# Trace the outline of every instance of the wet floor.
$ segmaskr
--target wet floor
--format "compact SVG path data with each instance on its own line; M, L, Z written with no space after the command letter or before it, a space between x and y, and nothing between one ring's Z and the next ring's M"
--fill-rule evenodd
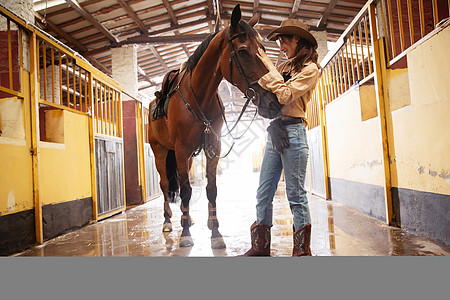
M106 219L50 240L41 245L33 247L14 256L138 256L154 256L158 257L175 256L209 257L214 256L234 256L244 253L250 246L250 234L249 229L255 218L255 197L258 180L258 173L229 173L218 176L217 214L226 248L218 250L211 249L210 231L207 226L208 213L206 193L203 186L193 186L193 199L191 203L191 213L194 223L190 230L195 244L191 248L179 247L178 238L181 233L179 204L172 204L173 218L173 232L162 233L163 215L163 201L161 197ZM313 255L322 256L450 256L450 248L398 228L388 226L382 222L334 201L328 201L313 195L308 195L312 219L312 228L311 247ZM292 251L292 219L289 207L283 191L282 183L274 201L274 225L272 229L271 255L277 257L290 256Z

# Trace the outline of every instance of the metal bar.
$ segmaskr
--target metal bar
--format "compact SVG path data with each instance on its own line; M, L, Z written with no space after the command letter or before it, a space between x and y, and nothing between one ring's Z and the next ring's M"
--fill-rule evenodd
M383 89L383 85L386 84L384 75L386 72L385 68L386 64L384 60L384 53L382 53L384 46L380 45L377 36L376 20L375 11L375 7L371 5L369 8L369 17L371 32L371 37L374 50L375 64L375 78L377 103L380 125L380 134L383 153L384 181L384 193L386 213L386 221L389 225L393 225L394 220L393 205L391 190L392 185L391 178L391 173L389 161L389 150L388 123L387 121L389 109L389 104L385 96L387 93L386 89Z
M8 64L9 82L9 86L12 91L13 89L13 74L12 69L13 71L12 60L12 47L10 21L11 20L7 19L7 36L8 42Z
M30 92L31 136L31 143L33 186L33 196L35 219L35 229L36 241L40 244L44 242L43 234L42 203L40 189L40 162L39 123L39 106L38 102L39 96L39 72L38 63L39 59L38 50L39 47L35 32L30 35Z
M99 98L100 102L100 132L98 133L104 134L104 120L103 122L104 114L104 102L103 104L104 98L103 87L103 83L101 82L99 82L99 94L100 94Z
M353 31L353 37L355 52L356 58L355 62L356 68L356 74L357 80L359 80L361 79L359 63L360 62L359 58L358 49L358 41L357 43L358 37L357 32L361 33L361 31L360 22L358 25L358 30ZM352 53L352 63L353 61L353 51ZM353 68L355 68L354 66Z
M104 114L104 129L103 133L106 135L109 135L107 124L108 122L108 118L107 93L107 86L105 83L103 86L103 96Z
M92 111L93 110L89 110L88 108L90 104L90 99L91 101L89 90L88 88L90 83L89 80L88 71L86 70L84 70L85 81L85 90L84 94L85 98L85 112L87 113L90 111L92 115Z
M123 136L123 123L122 106L122 93L120 92L118 93L119 99L119 136L117 137L122 138Z
M345 44L345 53L346 77L348 81L348 87L352 86L352 84L353 84L350 70L350 66L348 54L348 46L349 42L347 39L347 42Z
M322 137L322 146L324 174L325 192L325 198L326 200L331 199L330 195L329 184L329 165L328 160L329 162L327 147L327 142L326 119L326 115L323 111L327 108L326 107L320 100L318 104L319 114L319 125L321 129ZM319 99L322 99L321 89L320 91L319 89Z
M338 54L336 57L336 64L338 77L339 81L340 93L339 95L343 94L345 92L343 80L342 66L341 62L340 57Z
M54 50L52 46L51 51L51 58L52 74L52 102L55 103L55 86L54 81L55 81L54 64Z
M344 88L343 90L344 92L347 91L348 87L347 76L347 72L345 66L346 66L346 62L344 60L344 50L343 48L340 52L340 56L339 57L341 61L342 75L344 83ZM346 44L345 45L346 47Z
M108 100L108 134L111 135L112 135L112 108L111 89L109 85L108 87L108 92L107 90Z
M20 98L24 98L24 96L22 92L18 92L5 87L0 86L0 91L3 92L13 95Z
M367 20L365 19L364 23L365 23L366 41L366 45L368 52L368 61L369 73L370 75L373 71L371 58L370 43L369 33L367 24ZM369 26L371 26L370 23Z
M60 95L60 104L62 104L63 97L62 84L62 56L60 51L58 51L59 67L59 79Z
M63 110L69 111L73 113L82 114L80 115L85 115L87 114L83 112L76 109L72 108L66 106L51 102L47 101L41 99L40 101L39 99L39 103L44 104L51 107L57 108Z
M140 171L141 177L142 195L142 199L146 199L147 191L147 186L145 162L145 146L144 148L145 139L143 111L143 107L142 103L138 102L137 105L138 105L138 109L137 113L139 121L139 127L138 125L139 131L139 137L138 144L139 142Z
M324 76L322 80L325 82L324 87L326 92L325 99L325 103L328 103L328 101L331 97L331 83L329 78L329 74L330 68L325 68L323 76Z
M115 125L114 110L114 89L111 88L110 95L111 116L110 115L111 123L111 135L115 136L114 129Z
M83 110L82 95L83 95L82 88L81 72L81 68L79 67L78 67L79 73L79 79L78 77L79 83L79 107L80 105L79 110L81 111Z
M404 32L403 23L403 19L401 7L401 0L396 0L397 6L397 10L399 26L400 42L401 48L401 52L403 52L405 48ZM372 25L374 25L373 23Z
M374 78L374 73L372 73L370 74L359 82L359 85L362 85Z
M105 85L104 94L105 92L105 133L106 135L110 135L110 127L109 120L110 116L109 99L109 86Z
M36 43L37 43L34 48L35 48L36 54L36 72L35 77L36 75L38 84L36 88L37 88L38 94L37 99L41 98L40 97L40 61L39 44L39 40L40 39L36 38ZM30 51L31 53L31 48Z
M47 70L46 63L47 65L46 56L46 43L44 42L42 43L43 51L43 67L44 73L43 71L44 83L44 98L47 102Z
M97 80L96 80L92 78L92 74L90 72L89 76L91 79L92 84L93 96L91 99L91 101L93 109L93 115L92 113L93 119L93 125L94 125L93 129L94 133L98 133L98 109L97 90ZM95 80L95 84L94 86L94 82Z
M333 92L333 100L337 98L339 94L338 89L337 79L336 68L335 64L332 64L330 69L331 71L332 88Z
M67 107L70 107L70 100L69 85L70 87L69 80L69 75L70 77L69 68L69 56L66 56L66 78L67 94Z
M337 96L341 95L343 93L342 88L342 83L340 73L340 69L339 60L338 56L335 56L334 65L335 63L335 69L336 81L338 90L338 94Z
M363 78L367 77L366 76L366 60L364 54L364 49L362 41L362 32L361 23L359 23L359 45L361 48L361 56L362 62L361 67L363 75ZM358 68L359 66L359 59L358 61ZM362 20L361 22L363 22Z
M89 127L89 136L90 158L90 163L91 185L92 194L93 214L93 219L96 220L98 219L98 210L97 187L96 171L95 150L95 131L94 127L95 119L95 113L92 113L88 119ZM94 92L93 79L91 74L86 72L88 79L88 83L85 84L88 85L88 89L90 102L91 112L94 112L95 106L93 100L94 96Z
M388 35L390 38L392 50L391 53L392 57L395 57L396 53L396 49L394 31L393 20L393 16L391 4L391 0L387 0L388 8L387 14L389 17L389 35ZM367 34L367 27L366 20L365 21L366 33ZM367 39L367 35L366 34L366 40Z
M339 83L338 72L336 63L337 59L335 56L334 58L331 65L332 65L333 74L333 78L336 95L335 95L334 99L338 97L340 93L340 88Z
M421 35L422 39L425 35L425 23L424 12L424 8L423 1L425 0L418 0L419 2L419 13L420 19Z
M22 35L22 30L19 26L18 30L19 38L19 67L20 77L20 81L23 82L23 67L24 65L23 54L24 48L23 50ZM22 91L23 90L21 86L20 87L20 91Z
M410 42L412 46L415 42L414 36L413 15L412 9L411 0L407 0L408 18L409 23L410 37Z
M72 68L73 82L73 97L74 103L73 103L75 110L77 105L76 94L76 64L73 60Z
M352 75L353 83L354 83L359 79L358 77L355 81L355 70L354 61L352 40L351 36L356 32L354 30L349 36L350 51L351 63Z
M437 0L432 0L433 15L434 27L435 28L439 21L438 9Z
M117 137L119 134L119 114L118 108L119 110L118 104L119 104L118 100L119 94L115 89L114 93L114 97L115 113L115 136Z

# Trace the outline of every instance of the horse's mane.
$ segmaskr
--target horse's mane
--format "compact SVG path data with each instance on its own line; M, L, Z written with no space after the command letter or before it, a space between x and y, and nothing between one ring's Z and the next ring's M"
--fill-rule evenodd
M214 33L210 35L204 40L202 42L196 49L194 52L188 59L186 66L189 70L192 70L197 64L209 45L212 40L216 35L218 33ZM239 23L240 27L245 33L248 37L252 38L256 38L257 37L257 33L255 29L246 22L242 20Z
M202 42L196 49L192 55L188 58L187 65L186 65L188 69L192 70L197 64L209 45L211 41L215 36L218 33L214 33L210 35L204 40Z

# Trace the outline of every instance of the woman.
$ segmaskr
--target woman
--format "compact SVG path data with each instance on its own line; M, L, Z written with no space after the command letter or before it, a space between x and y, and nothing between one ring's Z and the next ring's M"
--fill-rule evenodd
M287 56L288 60L277 68L272 63L269 57L261 49L258 55L269 71L258 82L263 88L277 95L278 100L283 105L280 116L273 120L267 129L269 133L262 162L256 203L257 218L250 228L252 247L242 256L270 256L270 233L273 215L273 199L283 168L286 185L286 192L293 218L293 238L294 244L292 256L311 256L310 246L311 224L308 202L304 186L308 153L308 146L306 136L306 122L305 111L320 74L320 67L318 63L317 41L308 31L308 26L299 20L289 19L282 22L281 26L270 33L267 38L272 41L276 40L282 52Z

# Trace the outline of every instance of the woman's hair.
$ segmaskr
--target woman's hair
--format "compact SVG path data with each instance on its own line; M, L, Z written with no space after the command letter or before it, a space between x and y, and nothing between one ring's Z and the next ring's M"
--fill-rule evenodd
M320 71L321 67L318 61L318 54L316 50L318 48L314 44L307 40L300 37L296 48L296 52L295 56L292 61L293 63L293 68L297 73L303 69L305 62L311 61L316 64ZM281 35L278 37L285 37L291 40L293 37L293 35Z

